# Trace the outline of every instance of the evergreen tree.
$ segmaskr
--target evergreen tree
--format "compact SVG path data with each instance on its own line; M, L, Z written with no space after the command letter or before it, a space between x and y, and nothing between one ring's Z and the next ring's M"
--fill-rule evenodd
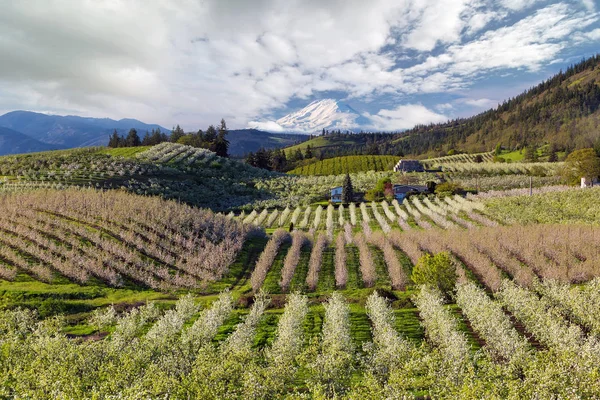
M144 146L150 146L151 144L151 139L150 135L148 131L147 130L142 140L141 145Z
M312 150L311 149L310 145L307 145L305 152L305 156L304 157L305 159L309 159L313 158Z
M271 161L271 166L272 170L280 172L284 172L286 170L287 164L287 160L285 152L279 149L274 149L276 150L271 151L270 157Z
M342 187L342 202L345 203L349 203L353 201L354 194L351 179L349 174L346 174Z
M141 141L138 135L136 129L132 128L125 139L125 146L128 147L136 147L141 145Z
M524 156L525 160L533 162L537 161L538 157L537 154L537 150L535 146L531 145L526 147L525 155Z
M246 163L252 166L256 167L256 157L254 153L252 152L250 152L246 157Z
M212 125L210 125L207 130L204 136L204 141L209 143L210 144L214 143L214 142L217 137L218 132L217 132L216 128Z
M178 125L172 130L171 134L170 141L174 143L177 143L181 137L183 137L185 134L184 130Z
M156 145L161 143L162 142L162 138L161 131L158 129L153 129L149 137L149 145Z
M223 157L228 157L229 142L226 138L228 131L226 125L225 119L222 119L218 130L218 134L215 140L214 150L217 155Z
M120 137L118 134L116 128L109 139L108 147L112 148L116 148L119 147L120 141Z
M552 144L550 148L548 159L549 162L556 162L558 161L557 148L555 144Z
M270 152L264 149L265 148L260 148L254 155L254 166L260 168L264 169L271 170L271 161Z
M300 149L295 150L294 159L296 161L300 161L304 159L304 157Z

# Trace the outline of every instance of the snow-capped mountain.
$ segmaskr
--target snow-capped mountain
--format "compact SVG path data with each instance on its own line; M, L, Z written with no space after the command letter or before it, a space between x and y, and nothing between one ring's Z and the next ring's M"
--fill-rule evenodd
M329 130L358 131L369 126L371 121L360 114L350 106L334 99L326 99L314 101L301 110L287 115L275 121L283 130L293 132L319 133L324 129Z

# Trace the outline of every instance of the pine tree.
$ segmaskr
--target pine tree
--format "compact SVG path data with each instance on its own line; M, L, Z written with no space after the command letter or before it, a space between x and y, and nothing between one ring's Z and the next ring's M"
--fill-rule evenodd
M125 139L125 146L128 147L136 147L141 145L141 141L138 135L136 129L132 128Z
M313 158L312 149L311 151L310 145L307 145L305 152L305 156L304 157L305 159L309 159Z
M557 148L555 144L552 144L550 148L548 159L549 162L557 162L558 160Z
M296 161L300 161L304 159L304 157L300 149L295 150L294 159Z
M353 188L350 176L349 174L346 174L342 187L342 202L345 203L349 203L353 201L354 194L353 192Z
M170 141L174 143L177 143L179 139L185 135L185 133L183 129L178 125L171 131Z
M150 145L156 145L161 143L162 141L162 135L160 130L158 129L155 130L153 129L149 139L150 143Z
M525 156L524 155L525 160L533 162L537 161L538 156L537 155L537 150L535 146L531 145L526 147Z
M218 130L218 134L215 140L214 150L217 155L223 157L228 157L229 142L226 138L228 131L226 125L225 119L222 119Z
M120 141L120 137L118 134L116 128L109 139L108 147L112 148L116 148L119 147Z
M216 128L212 125L210 125L207 130L204 136L204 140L210 144L213 144L216 138L217 138L217 133L218 135Z
M144 146L150 146L151 144L151 137L148 131L147 130L142 140L141 145Z

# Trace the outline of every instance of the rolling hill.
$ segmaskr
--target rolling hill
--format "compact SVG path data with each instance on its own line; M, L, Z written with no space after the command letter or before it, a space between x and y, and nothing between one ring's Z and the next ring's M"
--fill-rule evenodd
M498 144L507 149L521 149L528 146L541 147L550 143L560 151L597 146L600 141L600 54L572 66L534 87L494 108L469 118L461 118L438 124L422 125L398 134L329 134L286 149L286 155L310 145L314 149L321 150L326 158L357 154L375 154L404 155L420 158L443 156L451 149L472 153L491 151Z
M147 124L134 119L122 119L118 121L107 118L93 118L74 116L49 115L27 111L14 111L0 116L0 126L20 132L38 141L52 145L56 148L67 148L106 145L110 134L116 129L121 134L125 134L132 128L136 129L140 134L155 129L159 129L164 132L170 132L166 128L153 124Z
M32 138L20 132L8 128L0 127L0 156L11 154L46 151L49 150L53 150L57 148L55 145L44 143L38 140Z
M261 148L270 149L285 147L293 145L297 143L306 141L309 137L302 134L291 134L273 133L252 129L243 129L239 130L229 130L228 137L226 138L230 141L229 154L235 157L244 156L251 152L255 152Z
M353 173L371 171L391 171L398 161L398 157L394 156L383 156L367 155L365 156L348 156L326 159L298 167L288 172L289 174L304 175L336 175Z

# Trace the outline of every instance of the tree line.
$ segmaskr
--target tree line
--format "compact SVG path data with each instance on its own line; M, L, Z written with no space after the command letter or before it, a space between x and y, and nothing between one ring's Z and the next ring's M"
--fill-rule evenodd
M110 137L108 147L112 148L127 147L151 146L166 142L178 143L198 148L203 148L211 150L221 157L228 157L229 142L227 139L228 131L225 120L223 118L218 126L211 125L204 131L200 129L196 132L187 133L178 125L172 129L170 135L163 132L158 128L146 133L141 140L136 129L131 128L126 136L119 135L116 128Z
M529 160L536 160L535 150L547 144L547 154L542 154L554 162L557 151L569 154L575 150L592 147L600 151L597 122L589 117L600 110L600 91L599 78L600 55L596 55L571 66L545 81L515 97L505 101L496 107L469 118L456 118L443 123L418 125L409 130L394 133L374 132L346 133L339 131L322 131L329 143L328 147L317 150L320 159L351 155L424 155L443 156L454 153L467 152L486 152L499 145L504 149L525 151Z
M299 148L287 155L283 149L269 149L261 148L255 152L250 152L246 157L246 163L255 167L261 168L273 171L286 172L303 165L303 163L310 163L324 159L323 152L313 152L311 146L307 145L303 152L300 148Z

